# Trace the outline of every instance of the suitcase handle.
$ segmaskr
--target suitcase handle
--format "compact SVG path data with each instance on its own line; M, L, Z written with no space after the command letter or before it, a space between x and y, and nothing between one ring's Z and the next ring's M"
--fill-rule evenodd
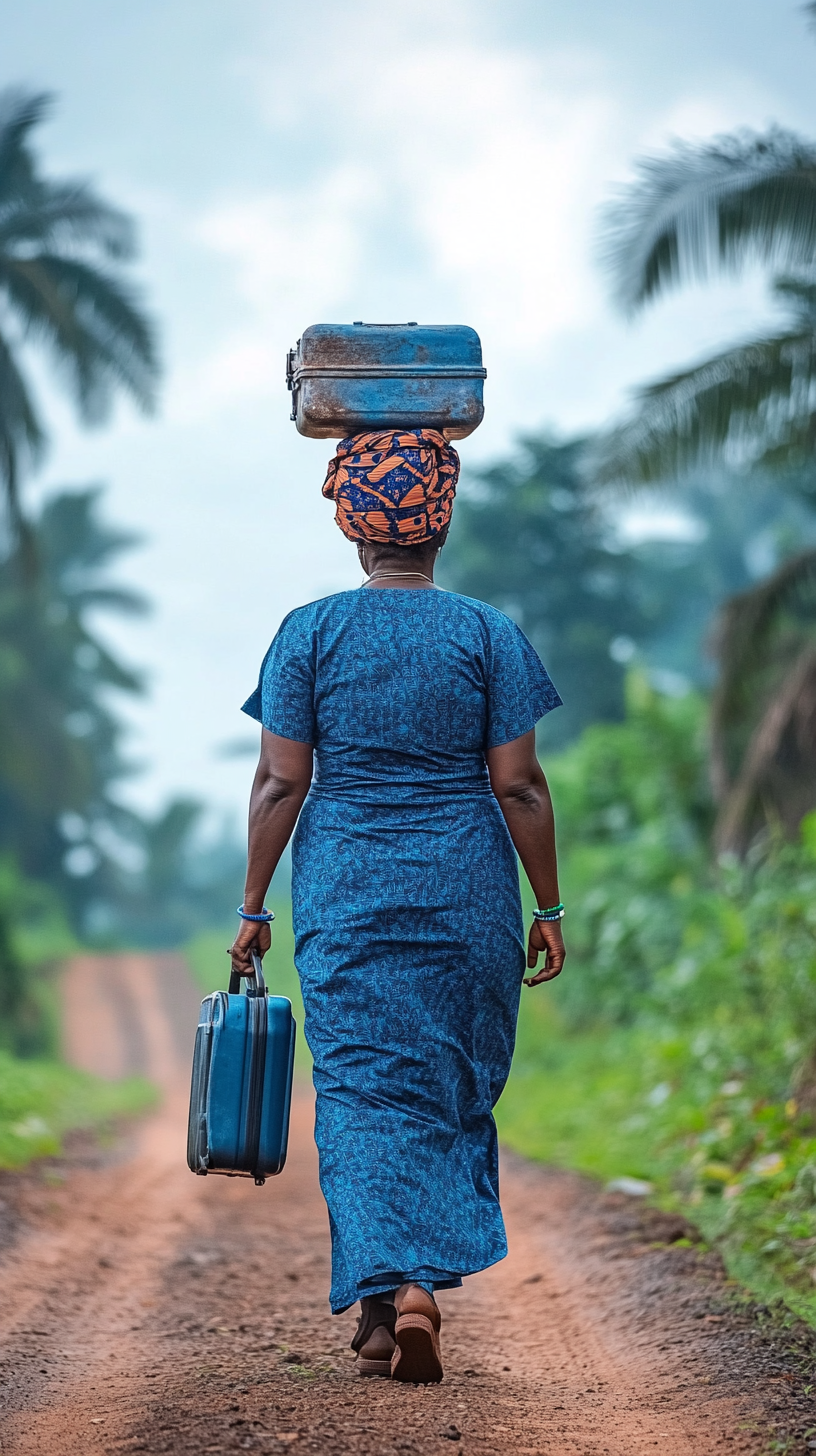
M229 994L239 994L241 990L241 980L243 976L247 979L247 985L246 994L251 997L262 997L268 994L263 972L261 959L256 952L252 952L252 970L247 972L238 972L233 968L230 973Z

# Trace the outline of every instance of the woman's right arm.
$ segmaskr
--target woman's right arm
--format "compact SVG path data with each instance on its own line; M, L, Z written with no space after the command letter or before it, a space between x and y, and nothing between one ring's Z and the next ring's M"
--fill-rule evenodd
M293 831L312 781L313 745L281 737L263 728L261 751L250 797L248 862L243 905L248 913L260 913L274 872ZM230 953L234 968L245 973L251 968L251 957L253 950L262 956L270 947L271 935L268 924L242 920Z

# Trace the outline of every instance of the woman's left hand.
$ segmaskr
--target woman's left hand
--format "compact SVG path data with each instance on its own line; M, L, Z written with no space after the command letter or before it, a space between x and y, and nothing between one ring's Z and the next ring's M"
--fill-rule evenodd
M256 953L262 958L271 946L271 931L269 923L242 920L232 946L228 952L231 958L233 969L240 974L245 975L252 972L252 952Z
M544 967L535 975L524 979L524 985L533 986L552 980L561 973L566 955L560 920L544 921L534 919L528 938L527 966L530 970L536 967L539 954L544 953L545 957Z

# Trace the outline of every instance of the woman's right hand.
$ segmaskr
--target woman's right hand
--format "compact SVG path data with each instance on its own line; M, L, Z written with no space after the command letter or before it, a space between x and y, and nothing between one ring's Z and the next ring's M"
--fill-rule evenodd
M551 980L558 976L562 970L566 954L560 920L546 921L534 919L528 938L527 966L530 970L536 967L539 954L544 953L545 957L544 967L535 975L524 979L524 985L534 986Z
M232 946L228 952L231 958L233 970L242 975L252 973L252 953L256 953L262 958L271 946L271 929L269 923L241 920L239 928Z

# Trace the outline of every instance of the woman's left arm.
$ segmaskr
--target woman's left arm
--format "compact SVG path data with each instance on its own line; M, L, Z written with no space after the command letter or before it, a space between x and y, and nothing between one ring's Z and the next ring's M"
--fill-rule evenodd
M535 753L535 734L532 730L516 739L487 751L486 758L492 789L501 809L517 852L530 882L539 907L548 908L559 903L554 817L548 785ZM528 938L527 968L535 970L539 953L546 955L543 968L525 981L526 985L536 985L559 976L566 956L560 921L534 920Z
M250 796L248 861L243 907L249 913L260 913L273 874L293 831L311 784L313 763L313 746L275 735L264 728L262 732L261 753ZM234 968L245 974L251 967L252 952L263 956L271 944L271 934L268 924L242 920L230 953Z

